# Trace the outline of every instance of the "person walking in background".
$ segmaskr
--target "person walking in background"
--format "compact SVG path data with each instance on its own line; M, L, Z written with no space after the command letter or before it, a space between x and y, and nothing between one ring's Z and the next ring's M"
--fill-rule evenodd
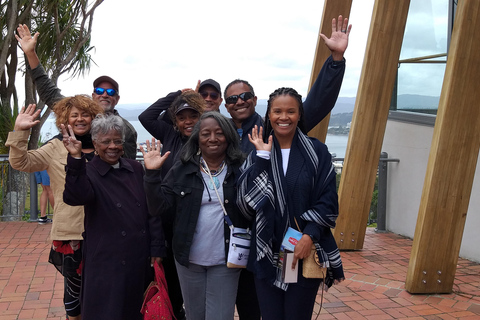
M225 218L222 203L234 227L247 228L250 223L240 212L235 202L236 196L236 182L240 173L239 168L246 156L240 151L238 138L234 128L228 119L218 112L212 111L202 114L189 139L182 149L180 160L176 161L163 180L160 169L170 153L160 154L160 142L153 139L151 144L147 142L147 153L141 148L144 158L146 170L145 183L148 204L151 214L161 216L171 215L174 219L173 240L173 250L186 310L186 318L190 320L227 320L234 320L235 300L240 269L227 267L226 262L229 244L230 230Z
M305 117L305 128L307 132L314 128L334 107L341 87L345 70L345 63L344 54L348 45L348 38L352 27L348 23L348 19L339 15L338 20L332 18L332 31L330 39L323 35L321 35L331 52L331 56L326 60L304 103ZM229 113L240 138L240 143L243 153L255 152L255 147L248 138L255 126L260 127L264 126L264 120L255 110L257 99L252 85L244 80L237 79L231 82L226 86L224 94L226 108ZM237 308L240 320L260 320L260 310L258 306L253 276L251 272L245 269L241 273L237 298Z
M38 31L32 38L29 28L25 25L20 24L17 29L18 35L15 36L25 54L28 61L27 69L31 72L32 78L35 83L40 98L48 107L53 108L54 104L64 97L56 86L48 76L40 62L35 50L36 45L39 34ZM118 103L120 98L119 91L119 85L114 79L108 76L101 76L94 80L92 98L103 108L105 113L112 113L119 116L119 114L115 107ZM137 149L137 133L133 126L126 119L122 118L125 124L126 131L124 148L125 152L124 157L132 159L136 159Z
M311 320L317 293L323 279L305 278L302 274L303 259L311 253L313 243L317 249L320 263L328 269L323 284L327 289L333 284L345 280L339 250L331 231L338 216L338 199L336 189L335 171L327 147L319 141L306 135L302 97L292 88L279 88L271 94L268 102L264 128L256 126L248 137L250 142L255 146L256 152L252 152L242 168L243 172L240 178L237 202L244 215L250 214L254 223L252 233L251 252L249 256L248 267L255 275L255 285L263 320ZM298 281L294 283L284 283L282 276L279 255L282 242L288 227L293 227L304 234L295 246L293 264L285 267L294 269L299 259Z
M42 192L40 198L40 216L38 219L38 224L45 224L53 221L47 217L47 207L48 201L53 209L54 205L54 201L53 192L50 186L50 179L46 170L45 170L35 172L35 176L37 184L40 184L42 188Z
M102 319L137 320L144 318L140 312L142 305L144 292L149 282L150 267L156 260L159 264L165 255L165 244L161 219L153 219L149 214L143 184L144 168L139 162L131 159L121 158L125 133L124 123L120 117L111 114L97 116L91 123L91 135L96 154L91 161L87 162L82 147L83 142L77 140L73 126L62 126L63 142L64 148L69 154L67 159L64 196L65 203L74 206L85 206L85 227L83 253L82 293L81 298L83 319L90 320Z
M8 138L5 145L9 147L9 160L12 167L17 170L27 172L33 172L46 170L51 180L51 186L55 201L52 227L50 233L50 238L53 242L50 253L49 260L64 277L64 303L66 312L70 320L81 320L81 312L79 296L81 284L81 274L80 265L82 258L81 248L83 239L82 234L84 230L84 214L83 207L73 207L66 204L63 200L63 192L65 184L65 167L68 153L62 143L62 134L58 135L36 150L27 150L28 140L31 128L39 122L38 117L41 110L35 110L35 105L31 104L27 108L22 107L15 121L14 131L9 133ZM63 125L70 125L78 140L82 142L82 149L88 158L93 158L94 149L90 134L91 122L96 115L103 112L102 108L88 96L79 95L65 98L57 102L54 107L57 129Z

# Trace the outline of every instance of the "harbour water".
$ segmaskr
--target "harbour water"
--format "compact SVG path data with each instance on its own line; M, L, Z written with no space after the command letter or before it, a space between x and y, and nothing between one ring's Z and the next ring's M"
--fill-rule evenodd
M331 154L335 153L337 158L344 158L347 144L348 140L348 136L344 135L327 135L326 140L326 144ZM57 131L53 119L48 119L45 123L42 128L42 140L45 141L57 134ZM145 128L141 124L138 120L129 122L135 127L138 135L137 141L140 143L152 138L151 136Z

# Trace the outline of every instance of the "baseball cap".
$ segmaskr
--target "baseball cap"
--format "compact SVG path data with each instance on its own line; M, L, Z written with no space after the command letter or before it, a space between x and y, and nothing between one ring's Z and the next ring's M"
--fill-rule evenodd
M212 79L208 79L203 81L202 81L199 87L199 91L200 91L202 87L208 85L212 86L217 90L221 97L221 90L220 86L218 82Z
M108 76L101 76L97 78L93 83L94 88L98 87L99 84L103 82L108 82L111 84L116 91L118 95L119 91L119 86L117 82L112 78Z
M174 112L175 116L176 115L180 112L186 109L190 109L196 111L194 112L199 112L198 109L195 108L191 106L187 103L184 103L180 105Z

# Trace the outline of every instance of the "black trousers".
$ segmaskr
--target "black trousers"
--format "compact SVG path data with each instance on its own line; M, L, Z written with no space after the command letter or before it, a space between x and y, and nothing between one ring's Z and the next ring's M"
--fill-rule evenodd
M310 287L304 287L294 283L289 284L287 291L281 289L274 286L270 283L262 279L255 278L255 285L259 299L259 303L262 315L262 320L310 320L312 317L316 297L319 287L321 279L310 279L316 286Z
M258 302L253 273L246 269L242 269L239 280L236 302L237 311L239 315L239 320L260 320L261 316L260 309Z

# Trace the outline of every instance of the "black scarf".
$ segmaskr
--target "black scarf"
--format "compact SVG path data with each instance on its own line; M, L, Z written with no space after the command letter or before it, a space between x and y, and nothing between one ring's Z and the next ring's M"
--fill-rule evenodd
M90 132L89 134L82 135L84 136L75 135L76 139L82 143L82 149L94 149L93 141L92 141ZM63 136L62 133L60 133L54 137L60 140L63 140Z

